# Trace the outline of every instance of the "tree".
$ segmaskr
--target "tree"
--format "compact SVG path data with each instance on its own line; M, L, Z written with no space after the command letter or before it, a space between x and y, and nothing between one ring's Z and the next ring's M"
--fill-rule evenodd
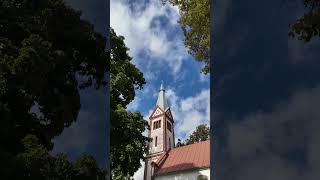
M178 141L176 145L176 147L181 147L185 145L185 143L180 140L182 139L178 139Z
M79 159L74 163L69 162L65 154L58 154L56 157L49 154L48 150L42 145L39 145L38 139L33 135L28 135L22 140L25 150L25 152L18 154L14 159L18 165L16 171L20 173L14 173L14 178L19 179L41 180L44 179L79 180L101 180L105 179L106 175L106 171L99 168L95 160L92 156L84 156Z
M81 13L72 9L61 0L3 0L0 4L0 105L0 117L1 121L0 132L0 169L5 170L0 179L16 179L11 177L20 176L17 179L49 179L55 177L54 179L70 179L68 174L53 169L61 167L74 169L73 165L68 162L65 156L54 156L47 153L53 148L52 139L77 120L78 113L81 106L80 102L79 89L93 86L98 89L106 84L104 77L110 66L110 58L105 50L106 38L95 31L92 25L80 18ZM72 170L81 174L71 176L86 179L100 174L100 170L90 171L90 175L86 177L81 175L82 171ZM94 166L94 159L86 158ZM56 163L63 163L57 167ZM83 170L81 162L79 166Z
M136 89L141 88L145 82L143 75L131 62L121 36L117 36L112 29L110 38L111 48L111 58L106 50L106 37L96 32L91 24L81 19L81 13L66 5L63 0L5 0L1 2L0 11L0 112L2 123L0 129L1 136L0 153L0 168L7 170L6 178L11 177L21 170L16 164L15 157L18 158L25 176L33 174L34 179L53 176L64 179L69 179L64 176L60 176L58 171L51 172L46 169L38 171L36 167L52 167L56 158L60 159L61 167L71 167L64 157L55 157L46 153L53 148L52 139L77 120L78 113L81 106L80 101L79 89L91 87L99 88L106 85L105 76L106 72L110 72L110 93L111 105L110 109L111 117L111 166L113 170L114 179L120 179L134 173L139 167L148 139L141 134L148 126L139 112L130 112L125 110L127 105L134 99ZM78 172L85 172L83 176L79 174L78 179L90 179L99 175L97 169L82 169L77 163L73 166L81 168ZM38 145L34 145L32 151L28 151L22 142L29 135L34 136L37 140ZM85 164L94 167L93 158L83 158L80 164ZM23 166L31 156L35 159L35 163L28 167ZM17 171L8 171L12 169Z
M196 130L192 133L186 141L186 144L192 144L207 140L210 138L210 128L208 127L204 124L197 126Z
M143 118L140 112L131 112L126 110L127 105L134 99L135 93L135 89L141 89L145 83L145 80L142 73L131 62L131 58L127 53L128 49L124 43L124 37L120 36L117 36L115 32L111 30L110 38L111 48L111 70L110 76L111 84L110 88L111 110L111 131L110 154L112 174L113 179L125 179L134 175L141 165L139 160L142 160L147 149L147 143L151 140L142 134L148 127L148 123Z
M299 19L294 22L291 26L291 30L289 33L290 36L298 39L301 40L306 43L310 41L313 37L320 36L320 0L304 0L304 3L306 11L304 15Z
M210 0L160 0L164 3L168 1L173 5L178 7L180 11L180 15L179 24L180 22L185 37L184 42L185 46L188 48L188 52L198 61L201 61L205 63L205 65L202 70L203 73L206 74L210 72Z
M190 136L183 142L182 143L181 139L178 139L178 144L177 142L176 147L180 147L191 144L198 143L202 141L208 140L210 137L210 128L205 125L206 124L202 124L197 126L195 132L194 130Z
M106 38L95 32L92 25L80 19L80 14L64 4L63 0L53 1L49 0L39 1L28 1L9 0L2 2L0 9L1 17L0 52L0 113L5 123L1 130L5 149L11 152L19 152L20 146L20 140L28 134L32 134L36 135L40 143L49 149L52 149L51 139L61 133L64 128L69 126L72 122L76 121L80 105L79 87L84 88L95 85L96 89L105 84L103 77L105 72L107 72L109 60L105 50ZM39 111L38 115L29 111L33 107L37 108ZM79 83L80 78L82 82Z

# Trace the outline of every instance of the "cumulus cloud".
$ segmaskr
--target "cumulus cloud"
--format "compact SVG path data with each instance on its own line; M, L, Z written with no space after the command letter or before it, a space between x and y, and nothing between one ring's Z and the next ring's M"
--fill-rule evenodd
M189 56L185 48L181 37L171 37L179 27L177 23L179 16L178 9L168 4L163 5L160 1L152 1L141 3L137 2L133 3L129 3L124 0L111 0L110 4L111 18L111 27L115 29L116 33L125 37L125 42L129 49L129 54L134 57L133 61L140 68L145 69L149 69L155 66L161 68L165 67L165 68L169 67L171 71L169 72L175 75L179 72L185 59ZM147 77L151 78L154 76L152 71L147 71ZM142 52L147 57L141 58L140 56ZM163 27L163 23L166 23L166 28Z
M205 89L198 93L193 96L190 96L185 98L179 97L173 89L170 88L166 90L166 96L168 99L170 106L175 122L175 129L176 139L180 138L181 140L185 140L195 129L197 125L203 124L207 124L209 127L210 121L210 89Z
M127 110L134 112L135 111L139 111L144 108L142 107L144 104L147 96L148 97L155 97L158 95L154 93L157 92L156 88L153 86L148 85L144 86L142 90L136 90L136 95L133 101L129 103L128 107L127 105Z
M232 165L236 170L235 175L236 179L242 180L260 179L267 180L306 179L308 180L319 179L320 157L316 152L320 152L320 132L318 128L320 125L320 113L319 109L320 95L320 85L316 88L298 91L287 101L275 106L272 112L258 112L248 115L241 120L230 124L228 128L229 135L227 139L228 145L228 150L224 150L230 152L230 159L227 163ZM295 156L290 156L295 153Z

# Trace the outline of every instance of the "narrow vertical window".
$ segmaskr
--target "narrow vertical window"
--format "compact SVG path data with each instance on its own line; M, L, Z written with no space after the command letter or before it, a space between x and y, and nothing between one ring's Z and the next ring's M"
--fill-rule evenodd
M157 135L155 138L155 147L157 147Z
M167 129L171 132L172 132L172 128L171 123L170 124L167 120Z

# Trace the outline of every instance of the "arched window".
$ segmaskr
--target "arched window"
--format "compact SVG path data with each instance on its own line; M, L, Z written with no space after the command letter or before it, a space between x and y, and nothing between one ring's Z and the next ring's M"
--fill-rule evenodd
M156 129L161 128L161 120L157 120L159 121L155 121L153 124L153 129Z

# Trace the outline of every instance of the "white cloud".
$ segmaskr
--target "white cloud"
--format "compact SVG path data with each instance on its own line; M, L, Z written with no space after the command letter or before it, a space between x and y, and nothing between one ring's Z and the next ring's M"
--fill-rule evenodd
M242 121L236 121L228 126L229 135L227 140L229 145L228 150L224 151L231 151L231 161L226 162L235 166L234 169L240 170L235 175L239 180L264 179L272 179L276 180L289 179L293 180L298 179L319 179L320 156L317 154L320 150L320 134L318 128L320 124L320 113L319 109L320 95L320 85L317 88L309 89L297 92L286 102L281 103L274 107L273 111L269 112L258 112L245 116ZM300 163L296 163L290 158L282 155L286 154L294 153L298 152L305 152L300 154L302 158L305 154L306 164L302 169Z
M141 110L144 107L140 107L145 103L145 97L150 97L155 95L154 92L156 92L155 87L151 86L147 84L147 85L144 86L142 90L137 90L135 91L136 95L133 101L129 103L128 107L127 105L127 110L132 111L132 112Z
M166 97L168 98L171 110L174 117L175 123L175 127L176 139L180 138L181 140L185 140L195 129L198 125L203 124L207 124L209 127L210 121L210 89L204 89L199 93L189 97L184 98L177 96L173 89L166 89Z
M179 13L177 8L168 4L162 5L160 1L151 1L146 4L137 2L132 4L133 8L130 8L130 4L126 1L122 0L111 0L111 27L115 29L116 33L125 37L125 43L129 49L129 53L133 58L133 62L138 65L138 67L142 69L147 67L154 66L165 68L169 67L172 74L175 75L179 72L185 59L189 56L185 48L181 37L176 37L172 39L167 38L171 35L170 28L180 28L177 22L179 18ZM163 28L158 21L154 20L159 17L164 17L168 20L169 28ZM138 54L143 52L150 58L139 58ZM153 71L148 71L147 77L152 77L155 75L148 75ZM150 27L153 23L154 27Z

